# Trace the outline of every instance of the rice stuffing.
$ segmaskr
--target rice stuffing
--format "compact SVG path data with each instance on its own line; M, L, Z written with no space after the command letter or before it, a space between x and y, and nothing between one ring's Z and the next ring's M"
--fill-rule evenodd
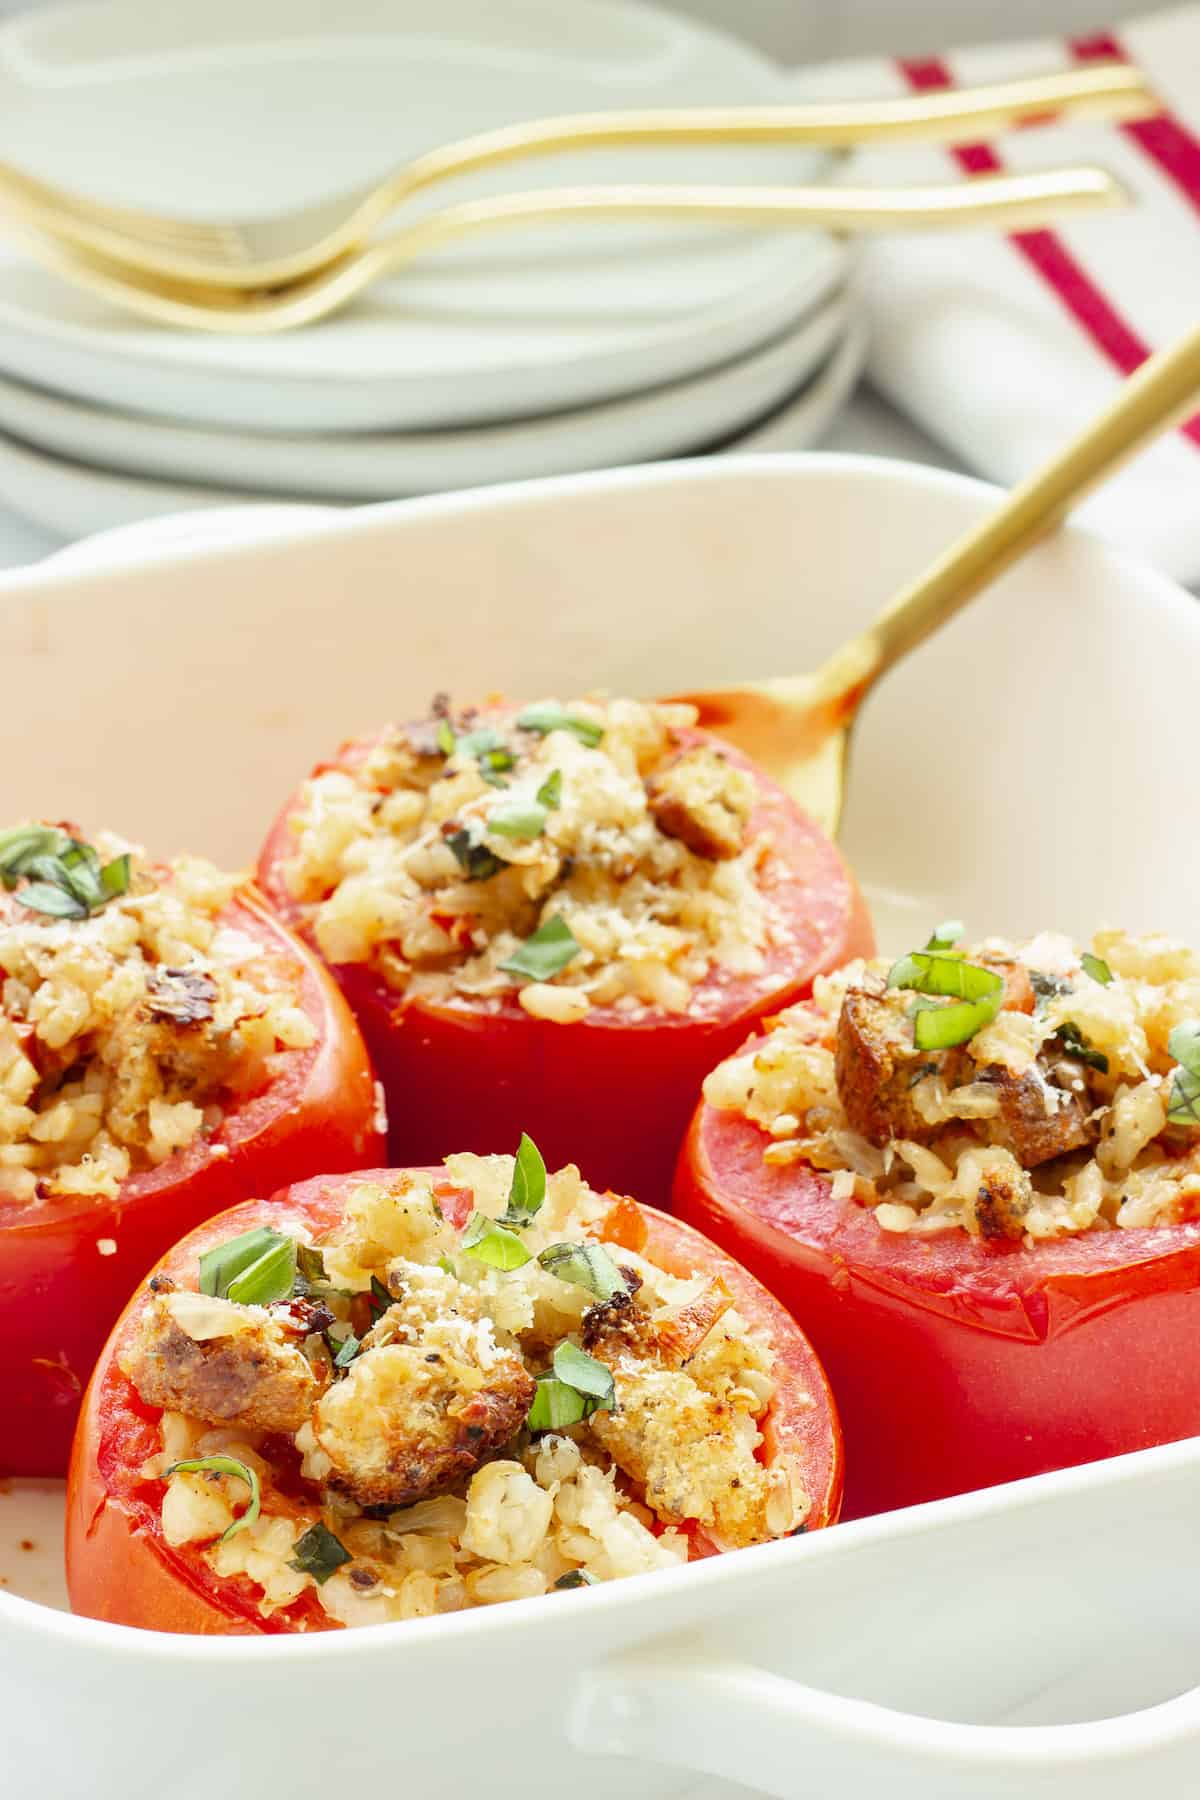
M297 969L224 917L240 881L190 856L166 866L149 863L141 850L105 832L86 842L66 827L31 825L0 832L0 1203L20 1204L55 1195L115 1198L127 1176L152 1168L219 1128L228 1108L265 1087L289 1054L315 1042L315 1029L301 1007Z
M353 749L306 783L289 824L296 844L283 873L309 932L329 962L367 964L390 987L416 998L494 1002L511 993L531 1016L553 1023L574 1023L595 1007L682 1013L703 1003L697 990L712 970L734 976L758 973L776 933L786 929L761 889L760 872L771 842L752 820L757 794L753 777L715 747L685 736L697 717L692 707L592 698L456 714L439 695L427 720L391 728L370 748Z
M327 1615L344 1626L417 1618L683 1564L697 1530L719 1549L748 1545L798 1530L809 1509L802 1470L780 1456L765 1464L762 1428L775 1391L772 1350L739 1314L722 1282L698 1272L686 1280L603 1237L613 1197L594 1194L571 1166L548 1176L527 1139L518 1157L453 1156L439 1173L407 1172L352 1187L340 1225L316 1243L282 1233L285 1290L232 1299L218 1273L237 1266L240 1238L200 1261L202 1293L156 1278L120 1364L145 1403L161 1407L161 1451L139 1473L161 1487L162 1527L169 1545L191 1547L218 1577L247 1579L265 1616L314 1594ZM451 1195L471 1212L461 1229L446 1218Z
M768 1134L763 1160L776 1166L801 1161L832 1174L835 1195L872 1209L881 1230L915 1235L960 1230L986 1240L1030 1245L1080 1232L1170 1226L1200 1217L1200 956L1168 938L1105 930L1084 951L1049 931L1022 945L992 937L965 951L936 934L924 951L893 964L860 961L814 983L813 998L776 1016L763 1038L713 1071L703 1089L710 1106L740 1113Z

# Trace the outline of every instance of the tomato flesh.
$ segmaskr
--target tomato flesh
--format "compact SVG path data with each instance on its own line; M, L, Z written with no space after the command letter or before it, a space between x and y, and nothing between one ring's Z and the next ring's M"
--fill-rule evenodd
M743 1117L700 1104L678 1166L674 1197L679 1213L733 1253L802 1319L830 1376L850 1445L844 1516L853 1517L976 1489L1200 1433L1200 1364L1193 1351L1200 1324L1200 1225L1085 1233L1032 1248L989 1244L957 1231L926 1238L886 1233L857 1201L833 1199L829 1178L801 1163L772 1167L762 1162L766 1136Z
M224 917L276 955L283 954L299 966L302 1007L317 1029L317 1043L288 1057L284 1074L228 1115L213 1138L186 1148L156 1168L129 1177L116 1199L51 1198L20 1205L0 1204L0 1475L63 1475L81 1396L96 1358L132 1287L180 1234L252 1192L268 1193L319 1168L347 1170L378 1160L382 1144L376 1121L374 1079L360 1033L339 991L317 959L250 893L241 894Z
M757 974L736 976L716 970L695 990L689 1011L681 1016L649 1005L632 1014L607 1005L568 1025L533 1019L510 993L487 1001L459 998L438 1004L408 998L387 986L364 965L340 965L334 971L361 1025L389 1103L389 1158L398 1165L435 1163L454 1151L512 1152L524 1130L534 1138L551 1168L573 1159L593 1186L635 1192L666 1205L676 1153L705 1073L740 1044L752 1022L805 996L817 975L875 949L870 919L854 879L836 848L761 771L728 745L721 752L754 775L761 796L750 829L769 832L774 846L764 862L761 885L782 923L780 938ZM299 802L292 799L275 825L260 858L259 880L275 906L298 929L301 917L282 870L295 845L288 822ZM343 750L333 767L355 768L370 746L354 743ZM704 732L679 733L684 745L716 742Z
M71 1604L77 1613L114 1622L176 1632L255 1634L338 1628L310 1591L295 1605L264 1619L257 1609L258 1589L245 1579L220 1580L195 1546L170 1547L162 1536L160 1482L143 1479L140 1468L159 1451L159 1410L145 1406L117 1364L122 1347L133 1332L146 1295L139 1290L109 1338L89 1387L75 1440L68 1486L67 1571ZM777 1388L763 1426L765 1458L788 1454L803 1468L811 1502L808 1530L834 1523L838 1515L842 1486L842 1437L828 1382L807 1338L783 1307L739 1264L688 1226L650 1207L640 1207L645 1253L660 1266L683 1277L699 1271L723 1278L745 1320L767 1337L775 1351ZM207 1248L260 1224L307 1227L317 1237L338 1223L350 1188L363 1180L388 1181L392 1172L379 1170L298 1183L271 1201L241 1204L193 1232L164 1257L158 1267L182 1285L194 1285L198 1256ZM632 1233L631 1202L621 1201L624 1230ZM712 1554L712 1547L699 1538L695 1555Z

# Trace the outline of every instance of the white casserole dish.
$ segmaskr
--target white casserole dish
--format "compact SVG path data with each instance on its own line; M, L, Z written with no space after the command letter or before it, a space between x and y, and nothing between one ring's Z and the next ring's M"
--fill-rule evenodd
M77 1621L0 1590L0 1741L9 1790L91 1800L262 1793L302 1800L392 1780L423 1800L455 1800L487 1790L531 1797L729 1795L728 1780L777 1796L887 1790L897 1800L991 1800L1018 1794L1122 1800L1135 1776L1146 1800L1176 1800L1200 1779L1200 1617L1192 1547L1200 1451L1194 1442L820 1533L660 1576L475 1613L311 1640L175 1640ZM990 490L955 477L861 458L774 458L618 472L389 506L346 516L252 519L217 550L128 537L94 560L74 554L0 579L0 651L10 752L0 767L0 820L35 812L112 823L166 852L188 843L222 859L248 860L280 794L340 736L424 702L434 687L562 693L593 682L648 692L809 665L990 502ZM1200 851L1187 800L1200 616L1181 590L1080 534L1067 534L1031 559L892 679L866 712L845 832L888 945L907 945L950 910L975 931L1087 930L1107 921L1194 935Z

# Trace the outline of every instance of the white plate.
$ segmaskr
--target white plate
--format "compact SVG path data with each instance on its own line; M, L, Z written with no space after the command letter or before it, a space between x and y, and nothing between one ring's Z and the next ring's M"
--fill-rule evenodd
M633 397L511 424L407 434L306 435L252 434L178 425L126 411L103 409L0 377L0 429L34 448L106 469L170 481L292 491L341 500L387 499L684 454L735 432L771 411L826 360L847 323L850 301L837 294L764 347L725 366Z
M313 497L305 493L253 492L214 485L199 487L110 472L81 462L62 460L11 438L0 436L0 490L7 505L50 532L69 538L191 510L235 506L249 498L262 497L302 504ZM735 453L743 449L802 449L820 440L848 399L865 357L866 341L862 324L854 323L819 372L756 425L720 444L722 452Z
M569 30L560 0L441 0L433 13L423 0L341 0L335 12L316 0L176 0L151 12L137 0L103 0L97 5L36 12L0 28L0 156L46 177L136 204L211 216L266 212L337 192L427 148L505 122L575 109L780 101L788 96L782 74L738 41L641 4L571 0ZM778 332L843 278L847 252L826 236L648 225L591 224L503 235L440 253L374 290L352 312L312 329L270 338L222 338L143 326L9 252L0 261L0 365L24 379L103 404L246 429L313 430L416 428L530 416L675 380L743 354ZM791 148L705 148L581 153L475 176L416 201L411 212L471 194L588 180L794 181L816 177L829 159Z
M1200 1448L1195 1441L588 1591L358 1633L264 1642L167 1639L69 1619L17 1597L53 1580L53 1509L23 1488L0 1503L0 1740L9 1792L43 1792L51 1745L55 1800L199 1800L217 1790L323 1800L331 1784L372 1792L397 1775L422 1800L519 1791L525 1800L668 1800L697 1771L780 1796L888 1793L892 1800L1129 1800L1177 1800L1200 1790L1200 1590L1193 1551ZM10 741L35 744L40 803L54 816L107 816L168 851L185 839L234 864L252 855L265 817L312 756L357 727L420 703L435 685L554 692L585 679L654 692L812 664L996 500L995 490L932 470L814 455L668 465L404 503L297 525L271 516L271 541L170 548L158 532L89 568L73 559L0 577L0 654ZM1194 934L1200 834L1181 828L1178 770L1189 766L1200 628L1195 602L1163 578L1077 532L1043 546L890 678L866 710L856 751L846 836L892 948L952 912L976 930L1089 929L1103 918ZM29 810L30 761L0 760L0 819ZM1073 674L1069 709L1060 679L1031 679L1035 668Z

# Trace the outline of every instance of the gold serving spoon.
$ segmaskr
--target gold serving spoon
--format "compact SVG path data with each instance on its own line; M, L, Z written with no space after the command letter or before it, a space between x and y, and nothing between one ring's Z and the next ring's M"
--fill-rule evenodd
M929 569L905 587L867 628L847 641L817 671L793 677L768 679L718 691L671 696L698 706L701 723L745 751L832 836L841 818L851 735L862 703L879 678L953 616L1063 520L1071 507L1139 450L1200 405L1200 330L1198 326L1174 347L1157 353L1124 383L1114 402L1054 459L1015 488L1000 508L949 548Z

